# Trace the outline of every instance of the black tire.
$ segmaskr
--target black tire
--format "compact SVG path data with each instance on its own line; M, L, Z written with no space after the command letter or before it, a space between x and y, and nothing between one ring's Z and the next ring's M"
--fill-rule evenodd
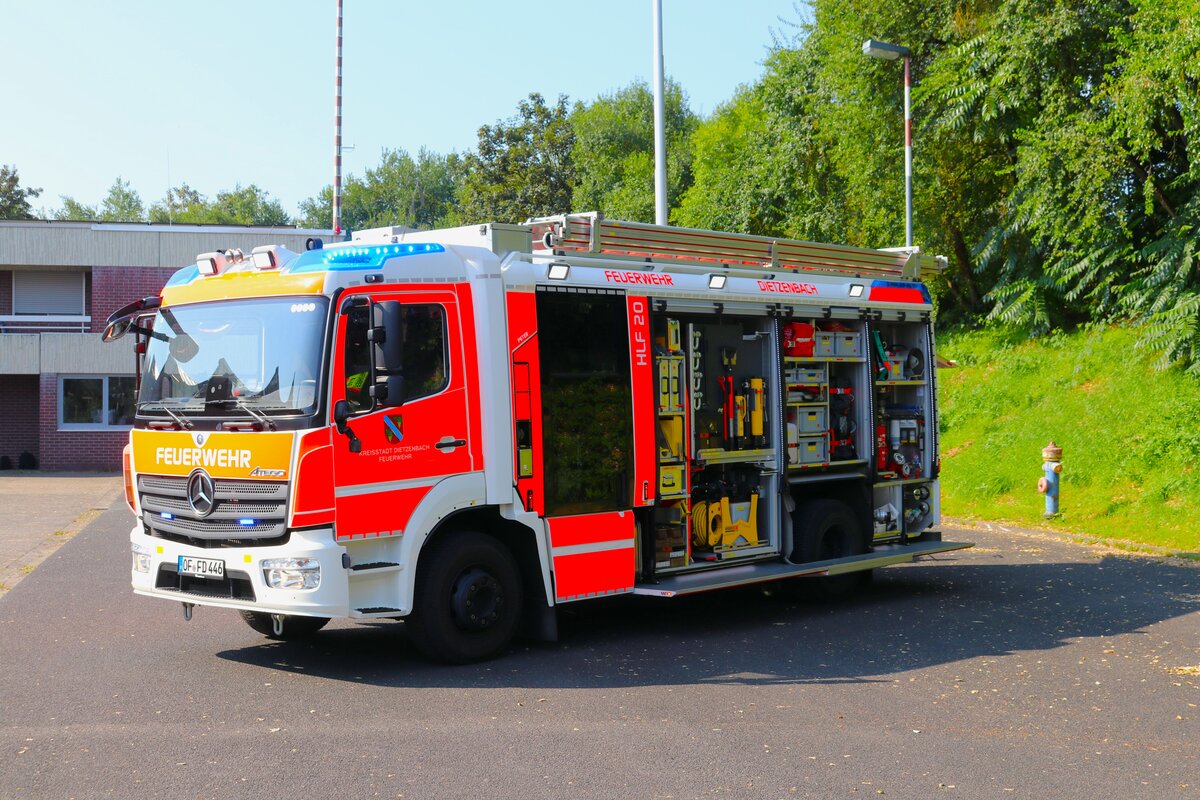
M302 639L310 637L327 625L330 618L292 615L285 615L283 620L282 633L275 635L272 615L267 613L244 610L239 610L243 620L254 630L270 639L284 641Z
M866 542L859 521L847 505L834 499L817 499L801 505L793 514L795 542L792 561L802 563L815 562L860 555L866 552ZM870 570L825 577L795 579L787 582L802 592L805 598L822 602L835 602L849 597L870 581Z
M519 622L522 602L522 588L517 564L509 549L492 537L474 531L450 532L443 534L421 554L414 595L413 611L406 619L406 627L415 646L428 658L453 663L467 663L494 657L509 646Z

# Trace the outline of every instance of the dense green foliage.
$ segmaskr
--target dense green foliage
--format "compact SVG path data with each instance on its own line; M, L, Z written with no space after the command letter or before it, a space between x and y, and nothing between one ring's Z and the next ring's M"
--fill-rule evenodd
M350 175L343 184L341 216L343 228L350 230L397 225L425 229L457 224L458 217L455 205L455 195L464 173L463 159L456 154L443 156L423 148L414 158L403 149L383 151L379 166L367 170L362 178ZM328 228L332 218L332 187L328 186L316 197L302 201L300 208L300 225L313 228Z
M136 222L196 224L263 225L277 226L291 224L291 219L280 203L254 184L245 187L237 186L232 191L220 192L211 201L185 183L170 189L161 201L153 203L147 211L138 192L118 176L99 206L86 205L69 196L61 197L63 205L53 216L58 220L95 220L113 222Z
M599 97L589 105L576 104L569 120L575 136L572 155L577 176L573 194L572 209L598 209L613 218L653 223L655 217L653 97L650 87L643 83L634 83L611 94ZM668 205L674 205L691 183L692 149L688 143L700 120L687 106L687 98L678 84L667 81L664 94L664 133L667 149Z
M570 206L575 177L573 153L575 134L568 120L568 100L561 95L553 106L548 105L540 94L534 93L518 104L518 114L512 118L479 128L477 151L466 156L467 168L458 196L461 216L467 220L519 222L528 217L559 213Z
M1057 333L1032 342L1025 333L1002 329L945 335L938 354L958 361L958 368L939 370L943 513L961 517L1007 520L1056 530L1139 542L1194 552L1198 550L1194 512L1200 490L1200 427L1196 423L1200 386L1178 369L1155 371L1150 357L1136 347L1140 331L1128 328L1089 326L1069 334ZM1044 499L1035 489L1041 473L1041 450L1051 439L1064 448L1060 519L1043 521Z

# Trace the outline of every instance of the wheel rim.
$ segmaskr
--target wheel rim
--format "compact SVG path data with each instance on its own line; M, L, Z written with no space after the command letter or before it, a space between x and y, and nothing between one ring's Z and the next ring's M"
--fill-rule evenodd
M460 574L453 584L451 595L451 608L455 622L459 628L468 631L481 631L489 628L498 621L504 602L504 593L500 582L490 573L479 567L471 567Z
M818 554L818 560L831 560L845 556L847 535L841 526L832 526L825 532L821 540L821 544Z

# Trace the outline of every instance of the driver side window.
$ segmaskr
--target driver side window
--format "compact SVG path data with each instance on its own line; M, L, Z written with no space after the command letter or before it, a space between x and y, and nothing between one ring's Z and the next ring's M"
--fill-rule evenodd
M368 334L370 323L370 306L362 306L351 309L347 315L344 356L345 380L345 396L353 412L357 412L369 409L373 404L368 392L371 356Z

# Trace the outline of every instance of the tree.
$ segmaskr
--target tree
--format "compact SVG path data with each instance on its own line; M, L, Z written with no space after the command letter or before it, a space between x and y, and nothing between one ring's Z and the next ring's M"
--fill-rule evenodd
M145 221L145 210L139 194L131 188L130 184L118 177L110 188L100 207L100 219L107 221Z
M0 164L0 218L7 219L27 219L32 218L32 211L28 201L40 195L42 189L24 188L19 185L18 171L16 167Z
M150 221L158 223L252 225L283 226L292 224L290 218L279 201L254 184L243 187L238 185L231 191L218 192L215 199L211 202L196 190L185 183L169 189L163 200L153 205L149 213Z
M498 221L519 222L527 218L565 212L570 209L575 177L573 153L575 137L569 118L567 97L561 95L553 106L548 106L541 94L533 93L519 103L517 116L479 128L477 150L466 156L466 173L457 193L461 217L468 222Z
M269 195L253 183L245 187L238 185L231 191L219 192L210 208L213 221L223 224L277 226L286 226L291 224L291 220L279 201Z
M60 199L63 207L54 212L54 218L58 220L91 221L98 219L99 215L95 207L86 205L69 196L63 195Z
M169 188L162 201L152 205L149 211L149 220L154 223L201 223L207 221L208 210L206 201L200 193L184 182L178 186Z
M86 205L67 195L61 196L62 208L55 212L55 218L61 220L90 220L116 222L140 222L146 219L145 210L140 196L127 181L117 177L99 207Z
M820 97L816 89L818 64L812 52L802 49L779 49L769 58L764 76L754 87L744 87L699 127L692 138L695 154L693 163L694 183L684 196L674 220L686 226L824 241L845 241L846 227L843 180L832 164L830 154L833 143L823 134L818 116Z
M575 182L572 207L563 210L598 210L609 217L653 223L655 216L653 95L647 83L637 82L608 95L602 95L589 105L577 104L569 118L575 137L572 155L575 167ZM692 151L689 140L699 121L688 107L686 95L677 83L668 80L664 97L664 125L667 150L668 206L674 205L691 184Z
M415 159L402 149L383 151L379 166L367 170L364 177L349 176L343 186L341 217L343 228L349 230L396 225L425 229L457 224L455 196L464 171L463 158L454 153L444 156L422 148ZM328 228L332 220L332 187L326 186L317 197L307 199L300 204L301 222L305 227Z

